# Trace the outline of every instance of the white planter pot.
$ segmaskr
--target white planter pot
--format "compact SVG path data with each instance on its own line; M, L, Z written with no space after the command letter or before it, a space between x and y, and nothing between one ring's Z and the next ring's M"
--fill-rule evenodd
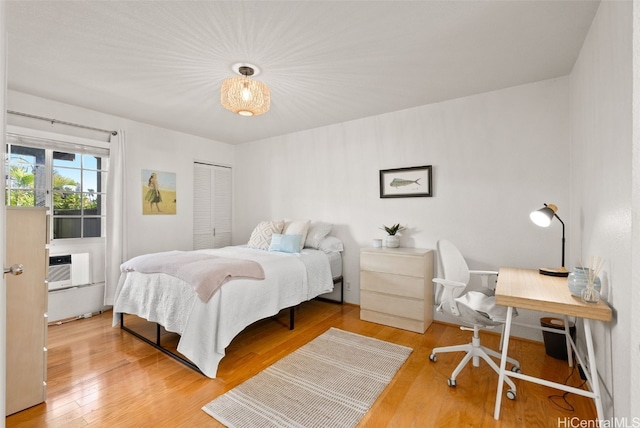
M391 248L395 248L399 247L400 241L399 237L395 235L390 235L385 237L384 241L384 245L387 247Z

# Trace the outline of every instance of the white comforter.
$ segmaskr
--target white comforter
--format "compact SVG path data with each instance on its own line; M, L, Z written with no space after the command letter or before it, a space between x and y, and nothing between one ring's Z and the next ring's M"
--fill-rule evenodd
M118 325L120 313L134 314L153 322L161 324L167 330L181 335L177 350L198 366L207 377L215 378L218 365L225 354L225 349L236 335L253 322L277 314L281 309L293 306L333 290L333 282L327 256L322 251L305 249L300 254L289 254L250 249L239 246L197 251L224 257L239 258L256 261L261 264L265 272L265 280L235 279L224 284L206 304L198 299L192 287L180 279L164 274L146 274L135 272L123 272L120 278L114 302L114 326Z

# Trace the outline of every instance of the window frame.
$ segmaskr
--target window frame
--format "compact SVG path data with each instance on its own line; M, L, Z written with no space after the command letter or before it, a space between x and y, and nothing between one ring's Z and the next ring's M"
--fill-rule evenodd
M107 178L109 167L109 143L89 139L8 125L6 131L6 145L22 146L19 142L10 142L10 137L26 139L24 146L37 148L45 150L45 160L46 204L49 214L49 237L51 241L66 242L83 242L87 243L98 240L104 240L106 233L106 213L107 183ZM101 218L100 236L60 238L54 238L54 223L55 219L71 217L63 215L54 216L53 201L54 194L53 183L54 159L53 152L60 152L71 153L82 156L86 155L100 157L101 164L99 169L90 168L86 170L99 174L104 174L101 184L101 191L97 194L104 199L100 215L87 215L86 219ZM85 169L81 159L81 168L77 168L80 174L84 173ZM80 225L83 225L85 217L84 213L77 217L83 219ZM81 196L85 193L83 188L79 190ZM5 150L5 166L7 164ZM81 229L81 236L85 231ZM5 189L7 184L5 176Z

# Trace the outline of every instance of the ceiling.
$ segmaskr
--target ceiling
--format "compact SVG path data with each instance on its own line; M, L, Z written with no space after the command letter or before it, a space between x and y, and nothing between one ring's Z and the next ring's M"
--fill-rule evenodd
M10 1L4 4L9 37L8 84L10 89L228 143L242 143L485 92L570 74L598 5L598 1L557 0L509 1L188 1ZM234 75L231 66L239 61L255 64L262 70L259 79L271 88L271 111L259 117L242 117L225 110L219 103L221 81Z

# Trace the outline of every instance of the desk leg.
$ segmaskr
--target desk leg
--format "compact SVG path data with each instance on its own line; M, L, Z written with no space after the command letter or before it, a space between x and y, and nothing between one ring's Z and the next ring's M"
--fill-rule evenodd
M570 340L570 329L569 318L565 314L564 318L565 336L565 342L567 350L567 358L569 367L573 367L573 352Z
M506 365L508 353L508 349L513 309L512 307L508 307L507 311L507 315L504 327L504 332L502 342L502 355L500 365L499 375L494 414L494 419L498 420L499 418L502 395L505 378Z
M597 416L600 421L604 420L602 401L600 392L599 379L596 362L592 336L590 322L588 318L583 318L585 336L589 361L589 380L592 391L594 395L594 399L596 406Z

